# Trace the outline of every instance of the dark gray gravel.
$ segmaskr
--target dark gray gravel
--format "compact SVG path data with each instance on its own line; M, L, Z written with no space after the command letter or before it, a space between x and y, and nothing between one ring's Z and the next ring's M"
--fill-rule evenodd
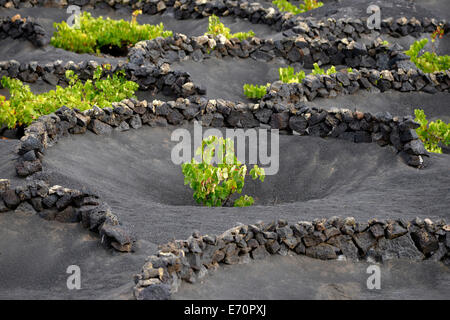
M120 254L111 250L105 250L101 245L97 236L86 231L78 224L62 224L54 221L50 222L35 216L30 216L9 212L0 215L0 299L132 299L133 274L137 272L142 265L148 253L157 248L153 245L144 241L139 241L137 251L132 254ZM70 265L76 265L80 267L81 279L81 290L68 290L67 285L67 279L71 275L65 272Z

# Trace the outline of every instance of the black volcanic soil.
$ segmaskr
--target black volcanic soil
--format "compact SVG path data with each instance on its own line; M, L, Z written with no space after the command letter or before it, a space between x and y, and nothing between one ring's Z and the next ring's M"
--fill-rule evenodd
M384 218L390 217L411 219L416 216L448 219L448 208L450 204L450 155L433 155L428 162L430 166L422 171L408 167L388 148L381 148L374 144L355 144L344 141L294 136L280 136L280 172L276 175L267 177L264 183L247 182L245 192L255 197L256 205L248 208L207 208L196 206L192 201L190 189L182 185L183 178L179 166L173 165L170 159L172 127L162 128L143 128L106 137L96 136L90 133L67 138L48 150L44 159L45 170L52 175L51 182L77 188L86 186L97 191L111 206L122 222L134 229L141 248L137 253L119 255L101 248L99 239L77 225L48 222L37 217L21 216L10 213L0 215L0 252L1 256L0 271L4 291L0 290L0 298L131 298L132 273L138 271L146 255L155 252L156 245L174 239L186 238L196 229L203 233L218 234L240 222L245 223L282 218L292 221L305 220L336 215L353 216L358 220L366 220L371 217ZM239 283L245 287L235 298L244 298L247 290L270 284L271 290L264 290L250 298L273 298L275 294L280 298L353 298L363 288L364 282L358 282L365 264L340 262L329 267L320 261L280 257L257 266L230 268L206 279L206 284L198 288L184 285L174 298L204 298L207 292L213 292L215 298L228 298ZM448 276L448 270L440 264L430 264L436 272L423 279L429 269L417 263L398 263L398 267L385 267L392 280L396 279L399 267L413 278L426 297L442 297ZM65 268L72 264L80 265L85 275L82 291L68 291L65 286ZM1 152L1 177L12 177L13 165L11 153ZM315 290L308 282L301 286L294 285L304 278L313 278L324 272L330 273ZM383 292L382 298L394 298L398 288L406 285L402 279L388 282L390 289ZM419 291L407 288L400 293L402 297L416 299ZM290 285L280 285L275 269L282 272ZM9 150L15 147L14 141L1 141L2 150ZM41 263L38 273L28 266L43 258L46 263ZM348 274L331 275L330 268L344 268ZM375 294L366 292L359 298L373 298ZM234 280L223 286L227 276ZM303 272L299 281L297 271L299 267ZM241 278L247 279L249 287L244 285ZM268 273L265 278L257 277L262 273ZM315 267L304 271L309 264ZM18 179L14 179L13 184L21 183Z
M319 261L303 256L275 256L262 264L253 260L249 264L234 266L225 265L218 271L208 275L199 283L194 284L182 283L178 293L174 294L173 299L181 300L188 299L241 300L270 299L311 300L315 299L350 300L395 299L399 300L410 299L414 300L433 299L441 300L450 298L448 291L450 284L450 273L445 266L433 262L415 263L408 261L391 261L380 265L381 276L381 289L368 289L366 283L368 276L367 269L370 263L352 263L341 261Z
M358 220L389 217L411 219L417 216L450 219L450 154L433 154L427 161L427 168L420 170L406 166L389 147L381 148L374 144L354 144L345 141L295 136L280 136L280 158L278 175L267 177L264 183L247 182L245 192L255 197L256 205L248 208L204 208L193 203L191 190L184 186L180 167L171 162L170 153L174 143L169 140L174 127L160 128L144 128L106 136L97 136L90 132L84 135L67 137L45 152L44 171L51 174L51 183L78 188L84 186L97 191L124 223L133 228L139 240L136 253L120 254L103 248L97 236L74 224L62 224L11 212L0 214L0 299L132 299L132 275L138 272L146 256L155 252L158 244L188 237L194 230L214 234L222 232L240 222L245 223L282 218L292 221L305 220L336 215L353 216ZM382 291L370 292L365 288L367 264L338 261L325 262L302 257L275 257L255 264L226 267L196 285L184 284L174 299L209 299L213 298L252 299L449 299L449 269L439 263L416 263L397 261L382 266ZM223 60L209 59L202 62L187 61L175 64L174 68L188 70L195 81L206 85L208 97L246 101L241 91L244 83L263 84L277 79L276 69L284 62L273 62L267 65L251 60ZM388 111L395 115L410 115L417 106L423 108L430 119L440 118L448 122L450 118L448 94L402 93L395 92L371 93L361 91L355 95L343 96L331 100L317 99L306 104L324 108L339 107L371 112ZM411 1L325 0L325 6L306 14L318 17L361 17L369 4L379 4L383 16L432 17L450 19L450 13L444 0ZM79 62L85 60L114 63L123 58L101 57L85 54L81 55L48 46L36 50L29 41L5 39L0 47L0 60L16 59L21 62L62 60ZM169 14L138 17L140 23L164 23L166 29L190 35L202 35L207 29L207 19L177 21ZM54 24L67 18L66 10L50 8L28 8L9 10L0 7L0 16L12 16L18 13L36 18L51 36ZM16 140L0 140L0 178L10 178L14 187L25 182L14 173ZM254 25L242 19L227 17L220 19L234 32L252 29L259 37L276 38L282 35L265 25ZM67 290L68 265L81 266L82 289L77 291ZM130 18L130 11L117 11L95 10L94 15L108 15L113 18ZM411 37L393 39L382 36L392 42L399 42L405 49L415 39ZM39 82L30 86L35 93L52 89L47 83ZM438 53L449 53L450 43L448 35L439 45ZM153 99L147 92L137 92L140 99ZM168 99L158 94L157 99Z

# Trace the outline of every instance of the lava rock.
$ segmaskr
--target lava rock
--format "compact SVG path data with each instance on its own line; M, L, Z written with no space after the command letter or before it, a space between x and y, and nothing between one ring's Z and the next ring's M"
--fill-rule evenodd
M420 140L412 140L404 145L404 151L405 151L412 154L419 155L428 155L428 153L425 148L423 144Z
M63 196L56 201L56 205L57 209L61 211L65 209L71 202L72 200L72 196L69 194L64 194Z
M31 199L31 203L34 209L39 212L43 210L42 199L41 197L35 197Z
M267 252L267 251L263 245L259 246L255 249L251 251L250 256L251 254L252 259L259 260L263 259L269 256L271 255Z
M288 127L289 121L289 113L287 112L283 112L281 113L273 113L271 117L270 124L272 128L277 129L284 129Z
M294 251L298 254L304 254L306 253L306 249L305 245L301 242L295 247Z
M21 144L19 148L18 153L19 155L23 155L29 151L33 150L42 151L43 147L42 143L36 136L32 135L25 135L21 140Z
M315 246L309 247L306 248L306 255L310 257L319 259L323 260L336 259L337 257L336 253L338 250L337 248L328 244L322 243Z
M106 134L110 134L112 131L112 127L109 125L96 119L94 119L94 120L90 122L88 128L96 134L99 135Z
M64 223L75 223L81 221L81 218L78 211L74 210L75 209L71 206L67 206L63 211L59 212L57 212L54 219L59 222Z
M0 196L0 213L6 212L10 210L9 209L4 202L1 193Z
M111 213L109 206L103 203L97 206L93 205L84 206L76 210L81 216L81 220L83 227L90 229L92 231L96 231L104 223L106 219Z
M341 234L339 230L335 227L331 227L326 229L325 228L324 232L326 239L330 239L330 238Z
M177 110L175 108L168 113L167 118L168 123L176 125L182 123L182 122L184 119L183 115Z
M261 109L259 109L259 110L255 112L255 117L262 123L268 123L271 118L273 111L269 109L265 108Z
M170 286L167 284L159 283L161 284L154 284L143 288L135 289L134 292L135 298L138 300L169 300L171 295L170 292Z
M353 239L358 247L362 252L364 256L366 254L368 250L376 244L376 239L372 234L372 233L367 231L362 233L357 233L353 235Z
M446 249L444 244L443 243L439 243L439 246L438 250L435 251L430 258L433 261L439 261L443 259L447 254L447 249Z
M358 249L355 245L353 241L351 236L347 235L336 236L334 243L333 241L333 245L337 246L341 251L344 256L348 259L353 260L357 260L358 258Z
M99 232L102 237L103 235L109 238L113 241L111 244L115 242L120 245L121 251L125 251L127 252L131 251L131 245L134 241L134 238L128 230L124 227L120 225L113 225L108 223L104 223L101 227Z
M389 224L386 226L386 238L391 240L396 238L402 236L408 232L408 230L400 225L399 223L395 222L391 223L387 223Z
M230 114L227 118L227 121L230 126L240 128L250 128L259 126L259 122L254 117L252 113L247 111L240 111L232 110Z
M58 200L58 198L56 194L51 194L53 195L49 195L43 198L42 204L43 204L45 208L50 208L54 206Z
M386 261L394 259L407 259L419 261L424 259L424 256L416 247L410 236L407 234L391 240L385 239L380 239L375 247L375 251L382 261Z
M15 190L11 190L11 189L6 191L2 194L3 200L4 202L7 207L13 210L17 208L17 207L20 203L20 199L16 193Z
M272 254L273 254L277 253L280 249L280 244L275 240L269 240L265 245L268 252Z
M375 238L378 239L382 237L384 237L384 229L382 225L377 223L378 224L372 224L374 225L370 226L370 231Z
M142 127L142 122L141 117L137 114L135 115L133 115L129 121L130 127L134 129L138 129Z
M326 237L322 232L314 231L313 234L307 235L303 237L303 241L306 247L316 246L317 245L321 243L326 241Z
M3 191L4 192L10 189L10 181L7 179L0 179L0 195Z
M308 128L308 123L306 119L300 116L291 116L289 120L289 128L296 132L300 134L305 134L306 130L307 126Z
M36 212L32 205L27 202L22 202L14 211L14 213L19 214L31 215L36 214Z
M411 237L416 245L422 253L426 254L425 255L430 253L438 249L439 247L437 238L432 234L428 232L423 228L419 228L414 226L412 226L410 232Z
M19 161L16 165L15 169L18 176L25 177L42 170L42 165L41 160L37 159L33 161Z

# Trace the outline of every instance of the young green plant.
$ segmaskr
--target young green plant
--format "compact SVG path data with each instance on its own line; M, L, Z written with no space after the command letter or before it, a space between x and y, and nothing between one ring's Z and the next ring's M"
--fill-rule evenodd
M304 71L300 71L296 73L295 72L293 67L289 67L285 68L279 68L279 80L285 83L301 83L305 77L306 76Z
M204 34L206 35L210 34L215 36L222 35L227 39L231 39L236 38L242 41L243 40L253 37L255 34L252 30L245 32L231 33L230 29L226 27L223 23L221 23L219 19L216 15L212 14L208 19L208 31Z
M298 7L294 5L287 0L275 0L271 2L278 7L277 8L282 12L290 12L294 14L297 14L306 12L320 7L323 6L323 2L322 2L315 0L303 0L303 3L300 3Z
M279 76L279 80L285 83L301 83L307 75L302 70L296 73L293 67L288 67L284 68L278 68ZM265 85L260 85L244 84L243 89L246 96L251 99L261 99L267 92L267 90L271 83ZM313 63L314 68L310 74L317 75L329 75L333 74L337 72L335 66L331 66L328 70L321 69L317 63ZM348 68L346 72L353 72L352 68Z
M444 33L443 28L442 30L439 26L431 36L432 46L432 52L427 51L420 55L420 54L423 49L427 44L429 40L426 38L416 41L410 46L409 50L404 53L409 56L411 61L421 70L426 73L430 73L438 71L444 71L450 68L450 56L446 55L440 56L436 54L435 50L435 42L437 38L441 39Z
M318 63L315 63L313 64L314 68L312 71L312 74L315 75L329 75L333 74L337 72L335 68L335 66L331 66L327 71L325 71L319 67Z
M266 94L267 92L267 88L268 88L270 84L265 85L258 85L248 84L244 84L243 89L244 89L244 93L248 98L253 99L259 99L263 98Z
M76 27L69 26L66 22L54 23L55 30L57 30L51 39L51 44L56 47L79 53L99 53L102 48L112 48L123 49L135 44L140 41L153 39L157 37L167 37L172 36L172 31L165 31L162 22L158 25L139 25L136 20L137 15L142 11L134 11L131 21L117 20L113 20L109 18L104 19L103 17L93 18L89 12L83 12L80 16Z
M424 111L420 109L415 109L414 113L416 117L415 120L416 122L420 123L420 127L416 129L416 131L420 139L424 144L427 151L437 153L442 153L442 148L438 145L440 144L448 146L450 143L450 123L446 124L446 123L439 119L429 122L426 118Z
M190 163L186 163L182 164L182 172L184 176L184 183L194 190L193 196L197 203L205 205L209 207L216 206L225 206L230 205L231 197L236 193L240 194L244 186L245 178L247 174L247 166L238 161L234 149L234 144L232 140L214 136L209 136L203 140L201 145L196 152L197 156L201 156L201 162L197 162L194 157ZM236 207L251 206L255 201L251 196L243 195L233 202ZM259 178L263 183L265 176L264 169L254 165L249 174L254 180Z

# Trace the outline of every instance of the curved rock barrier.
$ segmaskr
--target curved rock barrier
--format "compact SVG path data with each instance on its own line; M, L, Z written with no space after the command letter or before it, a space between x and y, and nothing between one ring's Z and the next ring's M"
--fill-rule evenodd
M126 99L107 108L101 109L97 107L82 112L63 106L54 113L40 117L26 128L17 151L19 156L16 166L17 175L24 177L42 170L42 159L44 150L68 134L81 134L89 130L97 134L110 134L113 130L122 131L141 128L143 124L154 126L179 125L186 121L201 121L203 126L239 128L248 128L257 127L283 130L287 133L344 139L356 143L375 142L381 146L392 145L408 165L421 168L424 164L422 156L428 154L414 129L420 127L411 116L394 117L387 112L374 114L340 109L326 110L308 107L298 103L289 107L283 104L269 101L259 104L236 104L230 101L220 100L209 100L196 96L188 98L180 98L175 101L164 102L154 99L151 104L144 100Z
M329 41L323 38L312 38L299 35L299 36L274 40L254 37L248 40L228 39L221 35L217 36L207 35L192 38L182 34L176 34L167 38L159 38L139 42L129 51L128 58L131 64L142 65L148 61L152 64L160 65L165 62L170 63L191 58L195 61L201 61L205 57L212 56L220 58L228 56L232 57L247 58L268 62L276 58L283 58L289 63L298 63L307 68L312 68L315 62L322 66L329 65L344 65L354 68L369 68L383 70L387 70L405 67L416 69L415 66L397 45L386 46L380 38L373 40L369 45L346 38Z
M120 223L117 217L111 212L111 208L96 195L85 190L77 190L64 188L58 185L50 187L44 180L33 180L28 182L24 185L11 189L9 180L5 179L0 179L0 213L11 211L23 213L32 215L36 214L47 220L52 220L64 223L81 223L83 227L91 231L100 235L102 243L107 247L111 247L120 252L128 252L132 251L135 239L129 230Z
M348 260L365 260L383 262L395 259L426 260L443 261L446 265L450 265L450 226L443 221L433 222L429 219L422 220L418 218L410 222L402 220L381 220L373 219L365 223L357 223L353 217L342 218L334 217L327 219L316 219L312 222L304 221L291 224L283 220L267 223L262 222L251 225L240 225L226 231L218 236L202 235L196 231L186 240L176 240L161 246L156 254L148 257L139 274L135 275L134 295L137 300L158 299L169 299L172 293L176 292L182 281L194 283L218 268L220 264L234 265L263 259L275 254L286 255L305 255L313 258L325 260L342 258Z
M189 37L181 34L177 34L172 37L139 42L130 51L128 57L130 65L143 68L148 65L164 65L190 58L198 62L211 56L219 58L228 57L250 58L267 62L277 57L283 58L289 63L299 63L312 67L313 63L343 65L360 68L349 71L342 71L329 75L308 75L302 83L282 85L282 88L292 88L284 91L295 91L295 99L301 99L313 100L316 96L330 98L334 97L340 94L351 94L360 90L385 91L390 89L402 92L421 91L429 93L448 92L450 87L450 70L431 73L424 73L414 65L404 53L386 48L382 43L381 38L376 40L369 46L345 39L337 41L331 44L315 38L309 42L303 37L292 39L285 38L276 41L256 38L240 41L236 39L229 40L222 36L215 37L211 36ZM278 92L280 83L273 85L273 92ZM266 99L272 99L273 95L269 95Z
M139 84L139 89L149 91L155 94L159 92L169 96L186 96L196 94L202 94L206 93L205 89L193 84L191 81L189 73L183 71L171 70L169 64L139 66L121 61L118 64L112 65L109 71L104 71L105 76L107 74L111 75L118 70L124 70L127 78ZM10 60L6 61L0 61L0 79L4 76L17 78L24 82L33 83L39 80L42 80L52 85L67 85L68 83L65 74L66 70L72 70L78 75L81 80L86 80L93 77L94 72L99 65L99 63L93 60L76 63L69 61L65 63L61 60L43 64L38 62L22 63L22 64L15 60Z
M255 38L249 41L229 40L221 36L215 37L210 36L190 37L180 34L174 36L139 42L129 51L128 62L120 61L110 69L110 73L124 69L128 79L137 82L141 90L147 90L155 94L159 92L171 96L206 95L206 88L193 83L189 73L171 69L170 64L176 61L191 58L196 62L212 56L221 58L227 56L243 58L252 58L256 60L269 61L276 57L284 58L290 63L311 64L315 62L322 63L342 64L359 67L350 72L342 71L329 75L308 75L302 83L283 85L284 91L295 91L295 100L311 100L318 96L331 98L341 94L351 94L361 90L373 90L378 91L395 90L403 92L420 91L429 93L448 92L450 87L450 71L443 71L426 74L416 68L403 53L393 50L388 50L379 39L373 42L371 46L359 45L355 41L350 42L342 40L335 42L332 47L320 40L311 40L312 50L308 48L309 42L299 39L286 39L274 41ZM92 61L84 61L79 63L58 61L42 64L37 62L23 63L14 60L0 61L0 77L7 76L17 78L25 82L33 83L41 79L52 85L66 84L65 70L72 70L83 80L90 79L99 63ZM274 83L272 93L278 92L279 84ZM272 100L273 94L264 98Z
M367 35L376 32L394 37L401 37L409 35L417 37L423 33L433 33L439 25L448 30L449 26L445 20L439 21L433 18L428 18L418 19L414 17L408 18L403 16L396 19L392 17L385 18L381 20L380 29L369 29L367 25L367 17L356 18L338 18L340 19L329 18L322 20L318 20L312 17L298 18L295 26L289 29L290 34L304 34L312 37L316 36L325 37L329 39L349 37L355 39L361 38L363 35Z
M439 92L450 92L450 70L426 74L419 70L409 69L385 70L381 71L363 68L358 70L352 70L352 72L338 71L337 73L329 75L307 75L301 83L292 83L288 84L278 81L273 83L268 87L266 96L263 97L261 101L271 101L271 103L290 103L298 101L313 101L316 97L329 98L334 98L340 95L353 94L361 90L366 90L372 92L384 92L389 90L393 90L401 92L423 92L431 94Z
M19 16L15 16L11 18L0 18L0 41L9 37L13 39L18 39L23 38L28 40L33 43L37 47L41 47L47 44L46 33L42 26L36 22L33 21L30 17L22 18Z

